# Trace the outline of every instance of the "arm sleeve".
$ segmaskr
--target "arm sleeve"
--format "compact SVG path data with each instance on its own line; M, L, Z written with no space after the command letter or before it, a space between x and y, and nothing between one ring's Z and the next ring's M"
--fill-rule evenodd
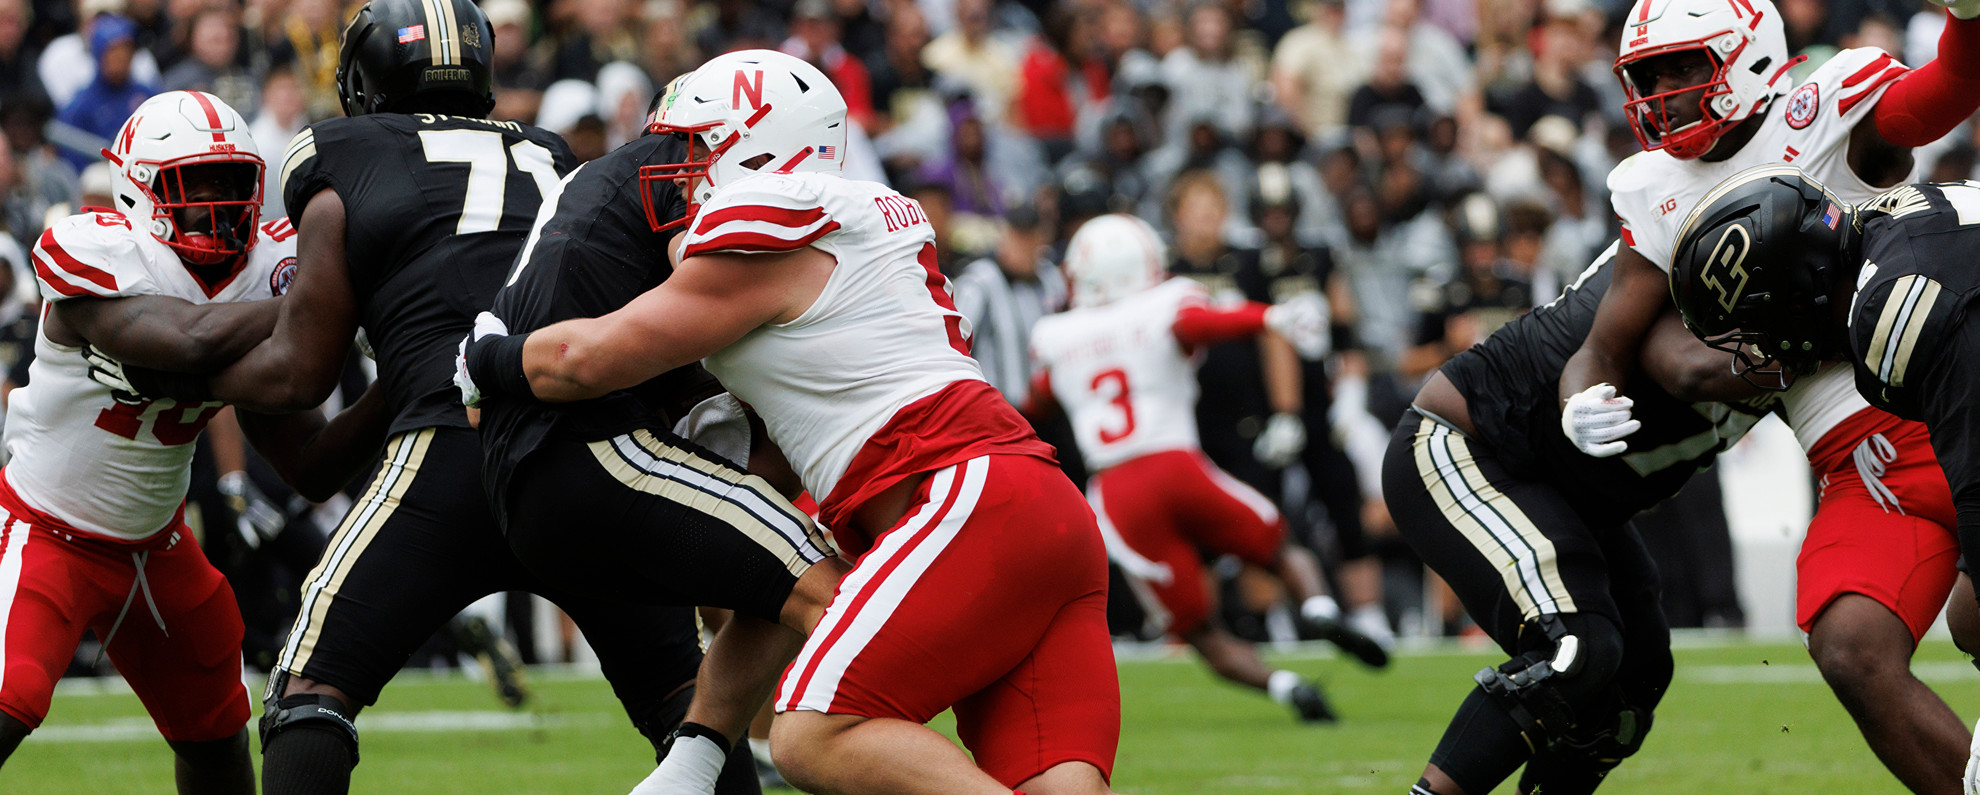
M840 228L840 222L832 218L823 204L821 192L808 183L775 175L763 175L749 178L718 190L699 210L691 222L682 258L718 252L763 253L795 251L811 245Z
M1939 139L1980 108L1980 19L1962 20L1949 15L1940 39L1937 58L1915 70L1890 75L1890 86L1876 103L1873 118L1878 133L1889 143L1907 147L1922 146Z
M34 245L30 257L43 300L54 302L75 298L107 298L156 293L157 289L146 269L129 221L119 214L104 212L71 216L46 229Z
M1248 301L1241 305L1230 309L1213 309L1203 304L1193 303L1183 305L1178 311L1172 329L1176 339L1185 346L1207 345L1256 335L1264 329L1264 315L1268 305L1253 301Z

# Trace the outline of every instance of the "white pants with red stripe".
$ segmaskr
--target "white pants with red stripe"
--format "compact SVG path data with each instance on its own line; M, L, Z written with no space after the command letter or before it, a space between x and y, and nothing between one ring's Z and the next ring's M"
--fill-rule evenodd
M1061 762L1085 761L1110 774L1119 734L1118 684L1105 617L1107 578L1104 546L1090 510L1079 492L1050 461L1028 456L987 455L932 472L903 519L880 537L840 584L838 594L780 684L775 708L924 722L953 707L960 736L982 769L1007 785L1015 785Z

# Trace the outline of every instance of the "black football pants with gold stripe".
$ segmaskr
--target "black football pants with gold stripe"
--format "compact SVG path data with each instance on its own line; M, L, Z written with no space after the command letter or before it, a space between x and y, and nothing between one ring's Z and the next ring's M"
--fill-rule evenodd
M416 649L469 603L491 593L514 590L534 592L558 604L577 624L600 658L601 666L636 725L645 726L675 688L694 679L701 656L698 631L692 607L629 603L576 594L550 585L520 564L499 529L481 484L482 452L477 434L472 429L439 427L401 433L388 441L382 463L329 542L321 561L304 581L297 621L279 657L276 680L284 672L336 687L362 705L374 704L380 691Z
M1384 495L1398 531L1429 567L1448 583L1474 620L1510 657L1553 651L1555 641L1539 627L1544 620L1561 619L1578 638L1583 663L1578 674L1557 680L1560 695L1593 724L1597 714L1616 715L1616 698L1644 711L1654 709L1671 676L1669 629L1661 608L1656 565L1630 525L1590 525L1551 482L1516 477L1488 446L1412 409L1407 412L1393 435L1384 462ZM1475 687L1430 760L1468 792L1490 792L1534 753L1511 714Z

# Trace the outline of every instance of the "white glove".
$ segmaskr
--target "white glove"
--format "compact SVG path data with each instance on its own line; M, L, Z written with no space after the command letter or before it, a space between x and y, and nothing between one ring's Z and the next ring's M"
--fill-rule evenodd
M1962 20L1970 20L1980 15L1980 0L1929 0L1935 5L1946 7L1953 16ZM1969 772L1969 781L1973 773Z
M1291 342L1301 357L1310 360L1322 359L1330 352L1329 311L1325 298L1321 294L1309 292L1297 295L1267 309L1264 315L1264 324L1270 329Z
M456 371L453 381L460 391L463 404L468 407L479 407L483 400L483 395L470 376L465 356L466 348L471 341L476 341L489 336L508 336L507 326L501 319L489 312L483 311L477 315L470 337L464 337L457 348Z
M140 396L130 382L120 362L92 346L86 343L81 351L87 365L87 374L90 379L111 389L113 399L120 403L135 404L144 402L144 398Z
M1562 430L1571 442L1585 454L1596 457L1609 457L1624 452L1628 446L1621 439L1639 430L1642 424L1630 416L1634 401L1627 397L1618 397L1614 386L1602 382L1570 397L1563 409L1561 418Z
M1970 748L1970 757L1963 775L1963 795L1980 795L1980 724L1976 724L1976 736Z
M1254 441L1254 456L1260 463L1273 468L1282 468L1293 462L1303 451L1307 441L1307 433L1302 419L1293 413L1274 413Z

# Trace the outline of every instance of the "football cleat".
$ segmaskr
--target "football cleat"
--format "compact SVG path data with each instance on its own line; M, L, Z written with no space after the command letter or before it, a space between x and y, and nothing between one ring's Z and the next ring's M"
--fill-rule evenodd
M472 655L483 668L498 699L512 709L521 708L531 695L524 677L524 665L514 647L507 639L495 634L484 618L473 616L460 619L455 626L456 639L463 651Z
M1296 716L1301 722L1312 723L1336 723L1339 719L1315 682L1307 681L1302 683L1292 691L1290 702Z

